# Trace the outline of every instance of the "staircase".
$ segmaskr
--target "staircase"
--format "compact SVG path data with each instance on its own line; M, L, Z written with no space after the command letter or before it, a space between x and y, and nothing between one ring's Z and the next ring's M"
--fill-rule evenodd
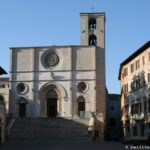
M74 119L56 118L50 118L52 119L44 118L20 118L18 119L17 119L12 127L12 128L8 137L10 139L43 139L62 140L88 140L88 124L89 120L85 119Z

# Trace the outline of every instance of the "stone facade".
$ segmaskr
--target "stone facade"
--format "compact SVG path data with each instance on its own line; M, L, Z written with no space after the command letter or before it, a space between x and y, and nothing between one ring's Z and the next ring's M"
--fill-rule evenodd
M9 111L9 78L5 78L7 77L3 78L0 78L0 97L4 100L6 111L7 114Z
M136 138L134 137L147 138L150 134L150 42L148 41L134 53L123 62L121 63L120 67L119 78L121 81L121 101L122 115L122 119L124 130L124 136L128 138Z
M77 46L59 46L25 47L14 47L10 48L11 64L10 78L11 86L11 97L10 112L14 114L15 117L58 117L56 116L74 118L78 117L83 118L89 118L89 114L92 112L96 112L99 119L105 127L106 105L105 95L106 97L105 73L105 14L103 13L80 13L81 21L81 45Z

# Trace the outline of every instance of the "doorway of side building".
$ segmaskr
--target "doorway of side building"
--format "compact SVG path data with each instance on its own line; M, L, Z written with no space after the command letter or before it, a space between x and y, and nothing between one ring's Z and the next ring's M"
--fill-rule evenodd
M19 117L25 117L26 115L26 103L20 103L19 106Z
M57 98L48 98L47 101L47 116L50 117L56 117L57 115Z

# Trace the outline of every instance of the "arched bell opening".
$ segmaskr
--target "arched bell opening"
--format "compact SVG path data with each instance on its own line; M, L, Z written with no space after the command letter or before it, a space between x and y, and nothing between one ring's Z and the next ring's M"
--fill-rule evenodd
M97 45L97 37L94 35L90 35L89 40L89 45Z
M90 18L89 21L89 30L91 31L96 30L96 19L94 18Z

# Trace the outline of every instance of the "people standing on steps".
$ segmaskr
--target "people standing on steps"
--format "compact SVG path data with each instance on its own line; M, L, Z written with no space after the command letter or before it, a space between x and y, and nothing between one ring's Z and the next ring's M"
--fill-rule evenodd
M96 115L96 113L95 112L91 112L91 116L89 121L88 134L90 140L96 140L96 139L99 135L99 133L98 130L99 132L98 127L98 121Z

